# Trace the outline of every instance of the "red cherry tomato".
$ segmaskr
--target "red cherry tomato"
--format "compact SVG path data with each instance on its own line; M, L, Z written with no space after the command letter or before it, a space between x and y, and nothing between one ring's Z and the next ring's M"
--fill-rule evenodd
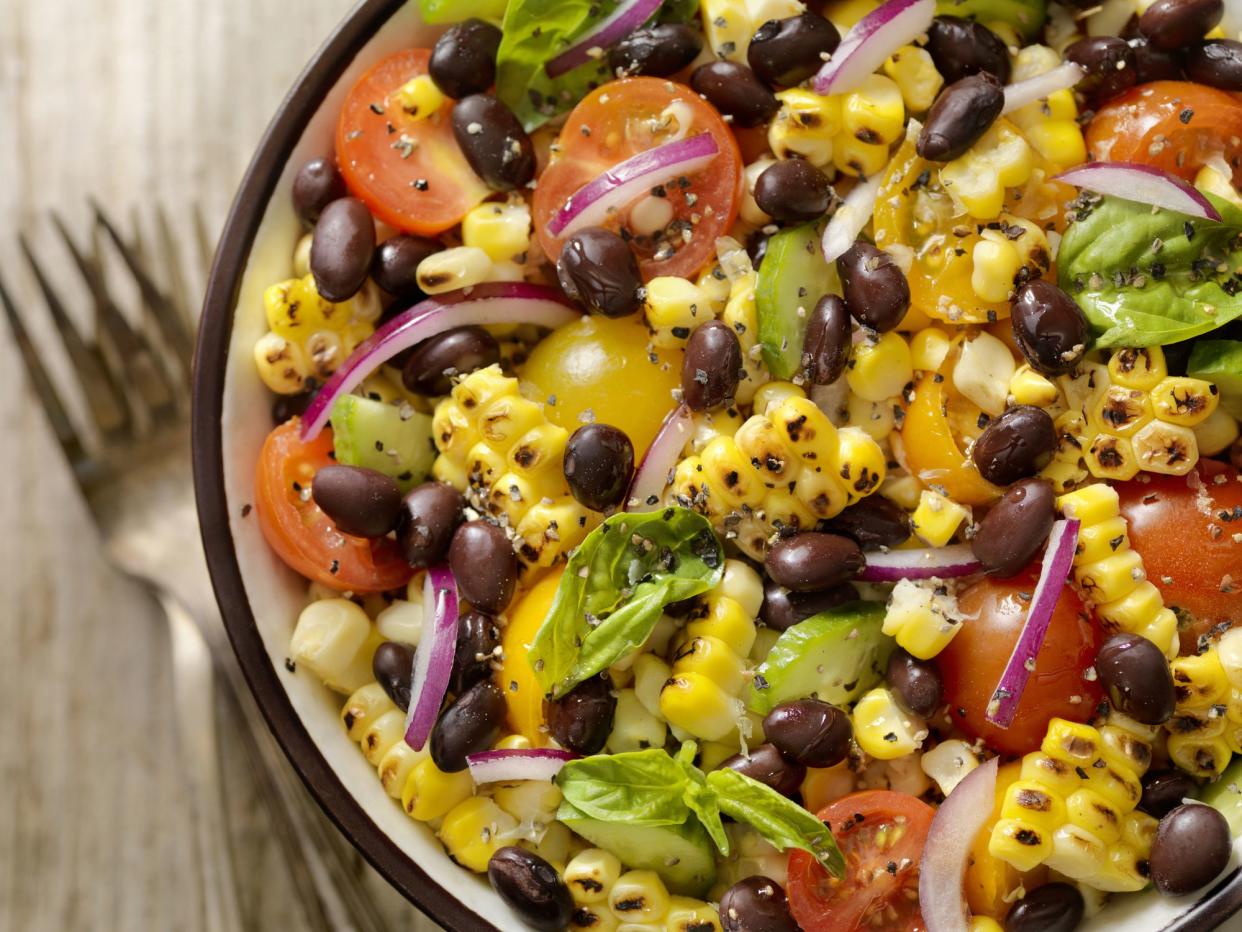
M819 818L828 823L847 863L844 879L835 881L810 854L797 849L790 851L786 891L793 916L805 932L853 932L859 930L882 932L919 932L925 928L918 903L919 864L935 809L909 794L885 790L871 790L845 795L817 813Z
M985 579L970 586L957 600L965 622L948 647L937 656L953 721L970 735L983 738L989 746L1004 753L1023 754L1039 747L1052 717L1082 722L1090 718L1102 694L1098 683L1083 679L1083 671L1093 664L1101 637L1098 626L1088 617L1082 602L1068 584L1062 591L1033 672L1022 695L1013 724L1006 730L986 722L986 712L1021 629L1038 576L1037 566L1010 580Z

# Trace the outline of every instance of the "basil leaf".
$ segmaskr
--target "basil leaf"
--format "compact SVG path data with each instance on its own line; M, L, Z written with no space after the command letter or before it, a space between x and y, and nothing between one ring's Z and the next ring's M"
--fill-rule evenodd
M686 780L683 796L683 801L698 817L722 856L728 856L730 852L730 843L722 821L720 807L714 792L708 785L704 773L692 763L698 746L692 740L683 743L674 760L676 764L681 770Z
M555 778L565 800L587 816L602 821L622 821L646 825L679 825L686 821L689 811L683 799L687 778L683 768L661 748L609 755L597 755L567 762Z
M542 687L556 697L643 645L666 605L696 596L716 586L723 575L723 548L706 518L684 508L671 507L658 512L613 515L592 531L570 558L549 613L531 645L530 660Z
M938 0L936 13L978 20L985 23L995 21L1010 24L1027 38L1035 36L1043 25L1046 18L1046 0Z
M731 769L723 768L707 774L707 784L715 792L721 811L739 821L747 822L769 842L782 851L792 847L810 852L832 876L839 879L845 876L845 862L829 827L801 806L762 783Z
M1242 315L1242 279L1234 272L1242 263L1242 210L1209 194L1224 219L1223 224L1112 197L1085 197L1076 202L1076 219L1070 224L1060 244L1057 261L1059 282L1076 300L1091 324L1097 347L1144 347L1179 342L1211 331Z

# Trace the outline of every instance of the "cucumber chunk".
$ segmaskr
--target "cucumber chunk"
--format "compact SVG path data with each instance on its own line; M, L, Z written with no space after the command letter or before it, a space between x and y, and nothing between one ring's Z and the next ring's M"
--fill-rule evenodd
M758 337L766 365L777 379L790 379L800 370L807 320L822 296L830 292L840 293L840 284L835 266L824 259L821 244L822 226L817 222L775 233L769 240L766 254L759 269L756 290Z
M337 463L370 468L394 478L404 493L425 479L431 469L436 453L432 435L432 417L409 408L355 395L344 395L335 402L330 417Z
M596 846L611 852L629 868L652 870L660 876L671 893L685 896L704 897L716 878L716 852L710 838L700 822L692 814L684 825L640 825L624 822L606 822L593 819L566 802L562 802L557 814L558 820Z
M1224 815L1234 838L1242 836L1242 757L1236 756L1217 781L1205 787L1201 795L1201 801L1215 808Z
M857 601L814 616L787 629L778 639L757 671L749 691L747 701L749 710L762 715L784 702L813 696L836 705L843 705L856 699L881 680L894 642L881 632L885 611L884 603Z
M1230 340L1198 340L1193 346L1187 367L1187 374L1192 377L1202 379L1216 384L1221 394L1221 405L1236 418L1242 418L1242 341Z

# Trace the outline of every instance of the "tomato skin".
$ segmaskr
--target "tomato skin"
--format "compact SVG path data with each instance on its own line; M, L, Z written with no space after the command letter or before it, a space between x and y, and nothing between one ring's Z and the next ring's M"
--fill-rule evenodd
M315 472L333 462L330 455L333 447L331 430L324 429L315 440L304 443L299 436L299 419L294 418L271 431L263 445L256 470L255 507L261 530L269 545L286 564L306 578L339 590L360 593L382 592L406 585L415 572L405 560L394 539L384 538L373 541L341 533L309 496L305 500L295 486L309 490Z
M430 52L426 49L409 49L381 60L358 80L342 106L336 132L337 161L351 193L363 200L378 219L402 231L432 237L458 224L468 211L492 193L467 164L453 136L450 119L453 104L447 101L438 114L418 121L411 119L391 97L407 80L427 74ZM405 138L414 145L406 151L394 147L394 142ZM425 179L425 190L415 184Z
M1132 548L1142 556L1148 579L1160 589L1166 604L1194 617L1179 633L1182 653L1195 653L1199 637L1220 622L1242 623L1242 545L1233 535L1242 533L1242 482L1236 469L1214 460L1201 460L1196 469L1184 477L1150 475L1145 480L1117 484L1122 513L1128 523Z
M790 851L786 891L793 916L805 932L852 932L864 929L879 932L920 932L925 928L916 899L905 895L911 887L917 892L919 863L935 809L911 795L887 790L869 790L846 795L818 812L817 817L829 824L846 861L846 875L842 881L834 881L809 853L795 849ZM891 871L885 869L889 863L907 866ZM891 909L887 919L879 918Z
M1187 81L1156 81L1134 87L1101 107L1088 126L1085 139L1090 157L1095 160L1135 162L1157 166L1190 182L1211 156L1221 156L1234 167L1233 184L1242 186L1242 100L1224 91ZM1183 122L1182 115L1190 110L1189 122Z
M687 135L709 132L721 150L706 168L689 177L689 186L665 185L666 199L673 208L675 219L692 223L689 244L674 236L675 252L668 259L655 259L657 245L650 236L631 235L630 243L637 256L644 281L663 275L691 278L715 255L715 240L726 234L736 218L743 191L743 163L737 140L718 112L687 87L665 79L638 77L608 83L584 98L570 114L557 142L557 153L541 176L533 200L534 225L545 254L554 262L561 252L563 240L549 232L549 222L570 196L595 178L631 156L668 142L667 132L653 133L651 125L669 105L677 101L693 118ZM628 222L628 209L620 212L603 225L618 231ZM687 195L693 195L693 204L686 203Z
M1090 719L1103 694L1098 682L1085 680L1081 673L1093 664L1102 635L1098 626L1089 617L1081 600L1068 584L1063 589L1012 726L1005 730L987 722L985 714L1027 615L1029 600L1020 599L1019 593L1032 594L1038 579L1038 564L1034 564L1020 576L1007 580L982 579L960 595L957 602L964 618L960 632L935 659L941 671L953 722L973 737L980 737L992 748L1008 754L1023 754L1039 748L1050 720L1055 717L1080 722Z

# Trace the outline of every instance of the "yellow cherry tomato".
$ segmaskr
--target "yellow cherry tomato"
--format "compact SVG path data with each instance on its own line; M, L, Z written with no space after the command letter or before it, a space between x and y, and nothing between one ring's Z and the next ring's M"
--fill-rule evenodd
M508 615L508 622L502 634L503 661L500 673L500 681L508 709L508 725L511 732L526 737L532 746L540 747L549 743L544 729L543 702L544 692L537 680L528 659L530 647L553 602L563 570L563 565L545 576L520 599Z
M537 387L542 398L556 398L545 409L547 417L571 433L590 420L624 430L634 446L636 461L644 454L669 411L674 407L672 391L680 385L681 353L651 348L647 328L635 317L615 319L594 316L584 317L553 332L534 348L520 376Z
M942 489L953 501L966 505L982 505L994 501L1002 492L982 478L973 464L961 451L953 426L967 421L959 414L963 400L953 399L954 405L950 407L949 377L940 373L925 373L917 383L913 401L907 406L900 433L907 469L925 485Z
M965 878L965 891L972 914L987 916L1000 921L1005 917L1014 899L1013 893L1020 885L1029 891L1046 882L1046 871L1042 866L1025 873L1020 872L1004 861L991 855L988 849L992 828L999 819L1005 793L1009 786L1019 778L1021 767L1020 761L999 767L993 813L976 837L972 845Z

